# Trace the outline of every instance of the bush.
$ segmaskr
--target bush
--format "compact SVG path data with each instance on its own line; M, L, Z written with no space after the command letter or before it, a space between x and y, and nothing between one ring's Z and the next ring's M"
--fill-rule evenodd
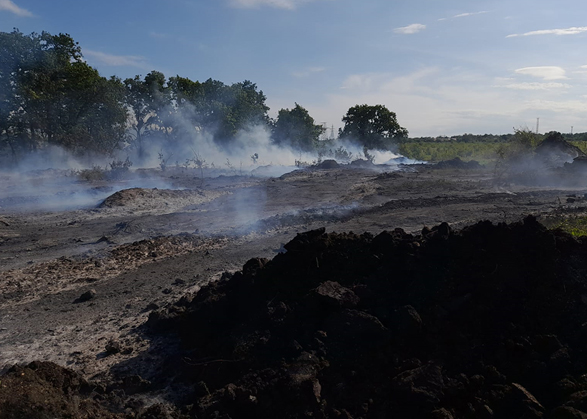
M94 166L90 169L83 169L76 173L77 177L82 181L91 182L104 180L106 176L105 175L105 170L99 166Z

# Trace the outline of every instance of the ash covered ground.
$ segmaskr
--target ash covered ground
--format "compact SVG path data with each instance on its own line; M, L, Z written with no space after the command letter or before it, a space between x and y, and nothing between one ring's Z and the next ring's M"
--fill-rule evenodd
M553 216L585 213L587 187L575 178L562 187L496 183L494 170L448 163L441 166L368 167L332 165L292 171L279 177L225 175L203 178L192 170L136 171L131 179L90 183L69 179L63 172L45 171L27 174L27 189L19 176L3 175L0 216L0 364L6 370L0 382L0 417L142 417L146 418L335 417L583 417L587 411L587 386L585 360L587 309L587 250L581 241L541 226Z

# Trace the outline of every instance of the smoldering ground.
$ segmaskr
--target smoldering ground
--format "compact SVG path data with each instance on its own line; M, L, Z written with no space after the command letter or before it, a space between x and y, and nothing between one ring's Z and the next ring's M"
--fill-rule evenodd
M340 145L332 144L319 152L311 153L277 145L272 141L271 134L266 126L250 126L240 131L229 146L217 143L212 134L193 130L172 143L163 136L146 137L138 147L128 144L111 156L77 156L60 147L52 146L22 156L17 163L0 172L3 180L0 190L0 208L4 210L33 211L57 211L94 208L108 196L122 190L132 188L185 189L202 187L205 178L213 178L221 176L239 176L259 178L277 177L297 169L319 163L323 159L333 159L344 165L354 159L365 159L365 151L351 143ZM395 170L399 164L412 162L392 152L371 151L367 155L373 163L386 165L384 170ZM177 178L191 176L195 182L178 182ZM337 155L335 145L345 153ZM242 205L241 213L246 211Z

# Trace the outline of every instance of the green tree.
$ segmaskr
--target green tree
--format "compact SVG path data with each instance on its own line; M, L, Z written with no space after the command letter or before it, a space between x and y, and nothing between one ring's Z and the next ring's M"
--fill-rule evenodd
M19 148L27 148L31 144L24 144L20 136L24 130L22 118L21 99L19 94L20 88L19 80L38 58L39 53L38 42L39 35L25 36L16 29L10 33L0 32L0 140L3 145L7 145L15 157Z
M193 138L196 132L202 128L199 118L196 112L196 107L202 100L204 92L202 83L178 76L170 77L168 81L169 99L172 105L168 110L164 118L164 125L171 128L167 131L171 141L178 142L186 138Z
M123 106L119 80L108 80L100 76L97 71L84 62L79 45L67 34L52 35L46 32L26 36L15 29L12 33L0 33L0 139L10 146L14 157L18 150L31 150L51 144L59 145L79 153L93 151L110 153L123 138L126 112Z
M144 153L144 140L146 136L166 129L165 124L170 121L164 114L170 105L170 98L168 89L166 87L166 80L163 73L156 71L151 71L142 79L138 75L133 78L128 78L124 80L125 92L125 100L131 114L130 123L131 129L133 133L133 140L141 157Z
M257 91L257 87L255 83L246 80L243 82L234 84L228 87L225 86L220 93L220 101L215 101L218 111L213 125L216 129L214 135L215 141L220 144L229 145L235 138L238 132L253 126L261 124L267 124L269 120L267 113L270 108L265 105L266 98L262 91Z
M320 125L315 124L313 119L305 108L296 103L294 109L283 109L279 110L277 118L273 125L272 136L273 141L279 145L285 145L303 151L313 151L316 149L320 135L324 132L324 128Z
M375 149L388 150L392 148L395 140L407 137L408 131L399 125L395 113L390 111L383 105L368 105L364 104L351 107L342 119L345 124L339 137L357 142L367 149Z

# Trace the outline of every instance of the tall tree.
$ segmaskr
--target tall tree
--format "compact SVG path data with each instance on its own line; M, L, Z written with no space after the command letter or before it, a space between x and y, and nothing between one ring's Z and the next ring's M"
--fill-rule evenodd
M79 45L67 34L52 35L46 32L26 36L16 30L11 33L0 33L0 121L0 138L9 144L15 156L17 149L30 150L52 144L63 146L75 152L95 151L110 153L123 138L126 112L123 106L119 81L102 78L97 71L84 62Z
M133 139L140 155L144 154L144 142L145 136L161 130L165 128L164 124L168 121L164 115L166 107L170 106L170 99L169 92L166 87L166 79L162 72L152 71L142 79L138 75L133 78L128 78L124 80L124 85L126 89L126 103L130 110L131 116L130 122L133 132Z
M209 127L214 128L214 137L216 142L223 145L229 145L235 138L239 131L260 124L266 125L269 120L267 113L269 109L265 103L266 98L262 91L257 91L257 85L247 80L240 83L236 83L230 86L222 86L216 85L211 98L212 108L211 118ZM208 95L205 99L209 99Z
M319 136L324 132L324 128L320 125L315 124L313 119L305 108L296 103L294 109L283 109L279 110L277 119L274 123L272 133L272 138L275 143L281 145L285 145L301 151L311 151L315 150L319 140Z
M376 149L387 150L393 147L394 139L398 139L407 137L408 133L407 129L401 127L397 121L396 114L390 111L383 105L368 105L364 104L351 107L342 119L345 125L339 137L355 141L367 149Z
M170 127L169 132L170 139L175 142L179 142L185 139L192 139L197 132L202 128L196 111L196 107L202 100L204 92L202 83L178 76L168 78L169 99L172 105L164 118L164 125Z

